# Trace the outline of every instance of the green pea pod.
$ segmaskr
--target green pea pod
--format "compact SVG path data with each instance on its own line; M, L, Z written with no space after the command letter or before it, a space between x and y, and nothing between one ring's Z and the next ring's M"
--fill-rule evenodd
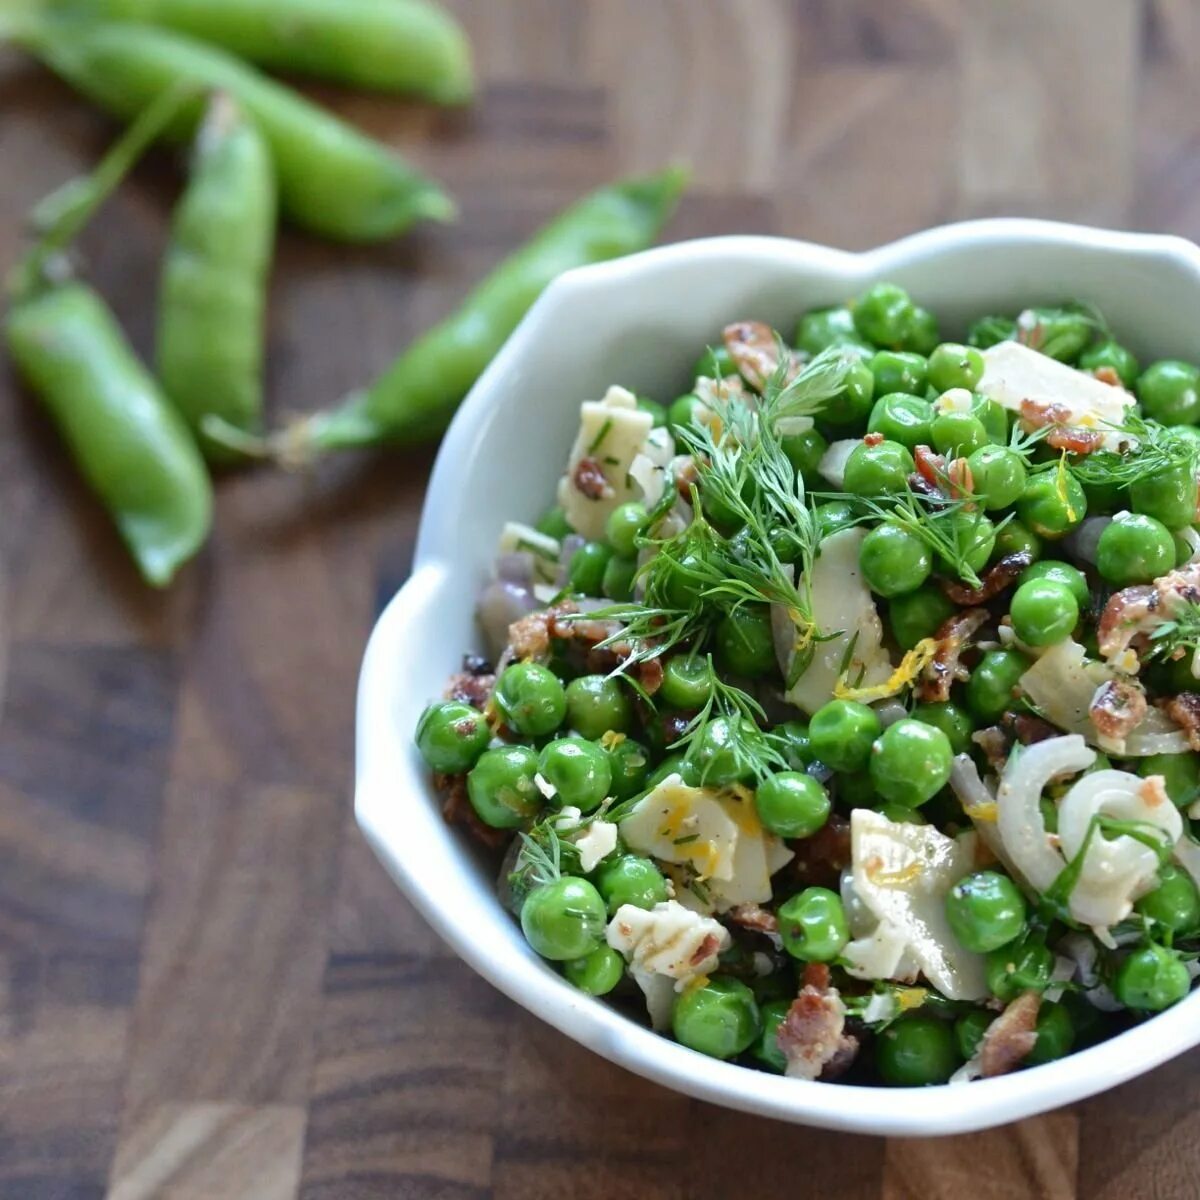
M224 91L232 95L257 123L271 150L278 179L281 210L290 220L311 232L337 240L363 243L396 236L420 218L447 220L456 214L452 199L388 148L215 47L152 26L18 15L7 20L11 39L41 59L49 68L97 104L122 119L130 119L179 80L192 84L200 91ZM204 99L197 95L166 132L175 141L190 139L203 112Z
M470 388L548 283L568 269L633 253L650 245L673 210L687 180L687 173L678 167L654 175L630 179L599 189L563 212L514 254L505 260L471 293L459 310L415 341L376 382L364 391L353 393L337 408L313 415L279 437L276 454L285 461L302 462L329 450L419 440L441 432Z
M149 0L49 0L49 10L105 19L132 20L165 27L220 46L231 53L270 69L305 74L356 87L396 92L412 92L442 104L462 104L471 98L473 83L470 48L462 29L447 11L423 0Z
M189 184L176 209L163 267L158 326L157 369L165 391L190 425L198 431L203 415L214 412L234 427L252 433L260 432L262 407L263 334L267 278L274 243L276 196L270 153L258 129L227 94L216 94L197 138ZM229 450L201 438L202 449L212 459L229 459Z
M157 587L168 584L179 566L196 552L207 536L211 524L212 492L203 461L188 430L129 346L107 306L92 289L72 281L17 302L7 317L6 338L10 352L27 383L38 393L66 441L82 473L109 510L146 580Z

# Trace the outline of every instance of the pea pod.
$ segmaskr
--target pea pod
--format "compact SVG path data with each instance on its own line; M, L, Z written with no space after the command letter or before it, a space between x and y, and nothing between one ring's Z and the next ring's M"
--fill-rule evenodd
M445 220L454 216L456 206L444 192L388 148L219 49L181 35L135 23L56 19L25 15L11 19L10 37L96 104L127 121L179 80L191 84L199 91L228 91L257 123L270 148L277 175L282 213L297 225L333 240L367 242L393 237L421 218ZM198 94L164 132L175 141L185 141L193 135L205 103Z
M186 99L176 94L161 97L139 117L97 170L90 188L85 181L73 183L53 225L12 275L13 301L4 324L8 348L23 378L36 391L64 437L83 475L109 510L147 582L163 587L205 540L211 524L212 494L203 461L187 428L133 352L104 301L85 284L57 278L56 258L110 191L134 157L130 150L147 143Z
M279 437L275 452L287 462L304 461L330 450L418 440L441 432L466 393L546 286L564 270L633 253L649 246L674 208L688 176L681 168L672 168L654 175L628 179L595 191L559 215L523 247L503 262L471 293L459 310L415 341L373 385L351 395L338 407L313 415ZM220 431L209 421L205 428L216 435Z
M242 58L267 68L309 75L361 88L415 93L442 104L467 102L473 90L470 48L459 24L445 10L424 0L236 0L51 0L50 10L104 19L132 20L162 26L217 45Z
M189 185L176 210L163 267L158 326L157 368L169 397L196 432L205 413L215 413L237 429L256 433L261 425L262 399L263 332L267 278L275 232L276 192L269 150L255 125L228 95L217 94L198 136ZM202 440L202 449L212 458L228 457L228 451Z

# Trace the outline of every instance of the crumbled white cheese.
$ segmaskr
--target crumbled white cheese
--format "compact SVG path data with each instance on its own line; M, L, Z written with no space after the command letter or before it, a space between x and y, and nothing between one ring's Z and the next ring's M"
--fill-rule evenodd
M987 995L983 957L964 949L952 933L945 914L945 899L952 886L975 868L973 845L946 837L933 826L893 822L875 811L858 809L850 816L853 882L855 893L879 920L883 933L877 932L876 942L888 941L889 956L895 954L895 944L901 940L923 975L945 996L959 1000L977 1000Z
M946 413L970 413L974 399L971 391L965 388L952 388L941 394L933 403L934 410L939 415Z
M1105 433L1104 447L1116 450L1130 438L1111 431L1125 421L1128 407L1134 403L1134 396L1123 388L1105 383L1015 341L1003 341L983 351L985 369L976 391L1019 415L1024 400L1041 405L1056 405L1065 412L1067 425Z
M642 449L653 426L651 415L638 409L635 396L626 389L615 386L610 388L602 401L585 401L580 407L580 428L570 454L566 473L559 483L558 498L572 527L583 537L594 540L602 539L608 517L619 504L643 498L641 486L630 475L632 464ZM603 474L605 482L604 493L597 497L586 495L576 483L576 468L584 458L591 459Z
M817 473L836 490L843 490L846 465L851 454L862 444L862 438L853 438L833 441L821 456L817 466Z
M616 824L599 819L590 822L582 834L572 840L579 854L581 870L586 873L592 871L600 861L613 852L617 845L618 830Z
M830 700L843 668L855 686L869 687L887 681L894 669L883 643L883 627L871 593L864 582L859 565L859 550L866 531L858 527L841 530L824 540L813 568L810 584L812 616L825 640L814 644L812 661L785 697L788 701L811 714ZM781 665L786 675L790 659Z
M500 554L528 553L532 556L535 580L544 583L552 583L556 580L559 565L560 545L559 541L527 525L517 522L506 522L501 533L498 548Z
M534 774L534 783L541 795L548 800L553 799L557 794L556 788L539 772ZM580 810L568 806L561 811L555 823L561 822L563 815L569 812L574 812L576 819L580 814Z
M718 962L718 954L732 942L729 933L719 922L689 910L672 899L646 910L627 904L619 908L607 927L606 938L609 946L621 953L629 964L630 973L645 993L652 1022L657 1029L669 1025L674 992L682 991L689 982L714 970Z

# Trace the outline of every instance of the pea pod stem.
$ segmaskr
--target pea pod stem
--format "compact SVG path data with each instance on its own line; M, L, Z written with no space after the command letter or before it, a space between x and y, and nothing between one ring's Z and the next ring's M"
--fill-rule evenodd
M612 259L649 247L674 209L688 179L685 169L674 167L653 175L628 179L598 189L561 213L493 271L471 293L457 311L413 342L383 375L366 388L350 394L337 407L313 414L271 438L272 454L280 463L304 463L332 450L419 441L439 434L463 398L545 287L561 273L575 267Z
M257 123L269 145L277 174L282 212L294 223L321 236L352 243L391 239L421 219L450 220L457 211L449 196L390 149L217 47L165 30L135 23L18 15L9 22L11 39L99 106L122 120L131 120L155 98L181 80L192 84L198 93L223 91L230 93ZM205 108L202 95L197 94L162 133L169 140L186 142L192 137Z

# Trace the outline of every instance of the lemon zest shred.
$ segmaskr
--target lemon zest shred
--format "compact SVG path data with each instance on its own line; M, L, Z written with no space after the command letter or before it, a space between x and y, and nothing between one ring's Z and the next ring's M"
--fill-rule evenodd
M894 696L913 684L918 676L935 656L938 650L938 642L932 638L924 638L905 654L901 662L885 682L865 688L848 687L844 673L838 680L833 691L834 698L868 703Z
M599 740L601 747L607 751L611 751L624 742L628 738L625 733L610 729L605 732Z
M1066 510L1069 520L1074 524L1077 520L1077 514L1070 502L1067 489L1067 452L1065 448L1061 453L1056 478L1056 493Z
M973 820L988 823L996 823L998 819L998 804L993 801L971 806L967 813Z
M915 861L895 871L886 871L881 869L881 864L877 865L873 863L868 864L866 873L872 882L882 887L896 886L906 884L919 877L923 872L923 864Z
M917 987L910 987L897 990L894 997L901 1012L908 1011L922 1006L928 994L928 989Z

